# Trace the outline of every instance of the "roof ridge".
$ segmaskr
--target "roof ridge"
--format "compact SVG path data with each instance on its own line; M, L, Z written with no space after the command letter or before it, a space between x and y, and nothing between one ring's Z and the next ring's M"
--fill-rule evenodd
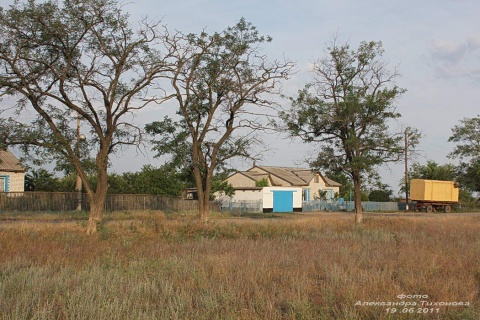
M309 169L291 167L277 166L255 166L258 168L284 181L293 186L304 185L308 185L308 182L301 178L295 171L306 171ZM255 167L250 169L254 169Z
M294 173L295 175L296 176L301 180L305 182L307 185L308 183L308 181L307 181L302 178L294 171L292 171L293 175Z
M294 171L292 170L301 171L303 170L308 171L306 170L312 170L308 168L295 167L279 166L260 166L258 165L254 167L263 168L277 168L288 169Z

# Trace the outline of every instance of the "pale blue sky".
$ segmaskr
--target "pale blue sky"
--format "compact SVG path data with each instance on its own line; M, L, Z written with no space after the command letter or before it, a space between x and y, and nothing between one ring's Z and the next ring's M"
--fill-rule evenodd
M420 129L424 135L420 146L421 154L417 161L424 163L428 158L442 164L452 161L445 156L453 149L453 144L447 142L452 127L465 117L473 117L479 114L480 87L480 2L473 0L428 0L414 1L362 0L316 1L310 0L288 1L217 1L188 0L184 1L138 1L124 6L135 17L146 15L161 20L171 28L176 28L184 32L199 32L203 27L210 31L219 31L243 17L254 24L261 33L271 35L274 42L263 47L265 53L274 58L285 56L296 62L298 73L284 84L285 94L292 95L312 78L309 69L312 61L320 56L333 34L338 33L342 39L350 41L353 48L361 41L382 41L385 49L384 58L393 66L398 66L401 77L397 79L398 85L409 90L398 101L398 110L403 116L399 121L400 126L406 124ZM303 160L308 152L314 151L315 147L294 142L285 141L280 137L267 137L274 150L265 155L262 164L292 166ZM403 174L403 163L383 168L383 181L395 189ZM244 169L251 164L243 164Z
M465 117L473 117L479 114L480 87L480 0L403 0L399 1L381 0L348 0L326 1L300 0L295 1L277 0L251 1L190 0L167 1L139 0L124 3L124 11L129 12L133 21L145 16L153 20L160 19L171 29L177 29L183 32L200 32L204 27L208 32L220 31L236 22L242 17L254 24L262 34L273 36L273 43L263 45L263 52L273 59L284 56L296 62L297 74L283 85L286 95L292 95L312 78L308 70L313 60L319 58L333 34L338 33L341 39L350 41L352 47L357 47L360 41L382 41L385 49L384 57L392 66L397 66L401 76L396 83L409 91L398 100L397 109L403 116L396 125L409 125L420 129L425 136L420 146L421 156L416 159L423 164L428 158L441 164L451 162L446 156L453 148L453 144L447 142L452 127ZM267 136L266 140L274 150L264 155L263 165L293 166L302 162L316 147L286 140L286 136ZM113 170L118 172L139 170L143 164L150 163L157 166L162 164L161 160L153 159L153 153L135 155L133 150L113 159ZM396 190L403 173L403 162L383 169L383 182L389 184ZM141 111L136 120L141 123L163 118L166 113L172 112L164 107ZM247 168L252 164L237 162L240 169ZM12 1L0 0L3 7Z

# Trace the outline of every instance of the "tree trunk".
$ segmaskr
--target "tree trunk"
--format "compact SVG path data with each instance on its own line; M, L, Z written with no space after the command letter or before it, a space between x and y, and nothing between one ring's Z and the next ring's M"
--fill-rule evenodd
M363 219L362 199L361 192L361 179L359 174L354 172L353 176L354 190L354 196L355 216L355 223L360 224L362 223Z
M90 235L97 233L98 229L98 225L102 222L105 205L108 189L108 181L107 168L104 164L108 163L108 159L106 154L104 161L97 161L98 168L97 169L97 184L96 188L95 193L89 194L90 204L90 211L89 218L87 226L87 234Z
M207 223L209 219L210 207L210 199L211 185L211 181L213 174L211 170L208 170L205 177L202 177L202 190L201 194L202 195L198 194L199 198L199 207L200 221L203 223Z
M201 222L203 223L207 223L209 218L209 194L210 192L205 189L208 189L204 187L203 177L201 175L200 171L196 168L194 168L194 173L196 182L198 199L199 209L199 217Z
M199 197L199 209L200 219L201 223L207 223L209 219L209 213L210 209L209 202L209 194L205 193L204 193L202 198Z
M88 235L92 235L97 233L98 229L98 226L101 222L103 218L104 209L106 194L106 192L103 198L103 200L98 198L100 197L96 193L93 198L91 202L89 218L86 231Z

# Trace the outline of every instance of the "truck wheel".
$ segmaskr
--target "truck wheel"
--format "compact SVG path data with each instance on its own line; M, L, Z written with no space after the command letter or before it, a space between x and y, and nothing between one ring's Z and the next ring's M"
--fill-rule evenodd
M426 207L427 214L428 213L432 213L433 211L433 206L429 205Z
M445 213L450 213L451 211L451 206L450 205L446 205L444 209L445 211Z

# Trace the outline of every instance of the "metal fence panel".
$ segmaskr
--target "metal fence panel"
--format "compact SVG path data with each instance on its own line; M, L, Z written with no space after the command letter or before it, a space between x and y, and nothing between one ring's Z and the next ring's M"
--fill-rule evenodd
M315 200L308 202L303 202L303 212L316 211L354 211L354 201L331 201L329 202L321 200ZM399 203L395 202L376 202L364 201L362 203L362 207L365 212L382 211L399 211Z
M263 212L263 201L261 200L243 200L239 201L225 201L219 202L220 210L224 211L243 212L259 213Z

